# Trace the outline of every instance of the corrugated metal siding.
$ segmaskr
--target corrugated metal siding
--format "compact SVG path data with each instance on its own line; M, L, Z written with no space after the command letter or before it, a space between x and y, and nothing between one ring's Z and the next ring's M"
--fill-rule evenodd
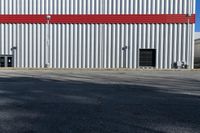
M199 58L200 60L200 51L199 53L200 49L200 39L196 39L195 42L195 58Z
M48 26L47 24L0 24L0 54L12 54L11 48L15 46L17 47L15 58L15 67L31 67L35 68L44 67L48 59L50 62L50 67L55 68L118 68L123 67L124 59L126 60L126 67L133 68L138 68L139 48L155 48L157 51L156 68L164 69L171 68L172 63L178 61L185 61L193 68L193 53L194 42L192 41L194 29L194 25L190 23L190 31L188 32L188 24L51 24L48 32ZM87 0L9 0L0 0L0 14L183 14L187 14L189 8L188 3L190 0L170 0L168 1L158 0ZM50 48L49 57L46 46L48 33L50 34ZM124 58L122 48L124 46L128 46L128 51L125 59ZM195 0L191 0L192 3L191 9L194 14L195 12ZM189 34L191 36L189 41L188 38Z
M185 61L191 64L191 48L187 44L187 24L138 24L140 25L132 24L108 24L110 25L86 24L82 25L78 24L73 25L71 24L58 24L50 26L50 67L57 68L116 68L123 67L123 54L122 47L126 45L128 46L127 59L126 63L128 68L136 68L138 64L138 49L143 48L153 48L157 49L157 68L170 68L172 63L178 61ZM48 26L40 24L1 24L0 27L0 54L12 54L10 49L14 46L17 46L16 67L44 67L46 60L45 56L46 50L47 33L45 32Z
M187 14L189 9L190 2L191 4L191 12L195 14L195 0L1 0L0 3L0 14Z

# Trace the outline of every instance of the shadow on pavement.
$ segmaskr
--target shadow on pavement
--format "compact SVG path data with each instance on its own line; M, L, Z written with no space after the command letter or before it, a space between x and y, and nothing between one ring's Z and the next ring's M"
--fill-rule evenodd
M193 133L200 131L200 97L191 95L177 94L173 94L156 87L120 84L107 84L78 81L64 81L25 77L13 77L11 78L0 78L0 129L1 133L132 133L136 132L147 133L165 133L188 132Z

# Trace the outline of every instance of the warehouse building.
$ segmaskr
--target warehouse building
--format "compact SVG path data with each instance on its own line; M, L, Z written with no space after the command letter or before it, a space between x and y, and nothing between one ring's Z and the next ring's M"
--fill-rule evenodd
M194 45L195 9L195 0L107 0L0 0L0 67L35 68L104 68L145 68L168 69L180 67L191 69L194 67Z
M195 56L194 60L195 62L196 68L200 68L200 38L198 39L196 39L195 42Z
M196 32L195 35L195 45L194 50L195 48L194 55L194 62L195 68L200 68L200 32Z

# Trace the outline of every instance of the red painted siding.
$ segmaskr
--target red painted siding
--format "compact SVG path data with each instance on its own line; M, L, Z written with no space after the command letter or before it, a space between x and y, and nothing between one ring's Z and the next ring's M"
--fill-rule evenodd
M194 14L190 17L186 16L188 15L178 14L164 14L160 15L50 15L51 17L50 23L56 24L57 23L62 23L81 24L91 24L89 23L98 24L107 24L105 23L114 24L130 24L134 23L139 24L139 23L143 24L146 23L150 24L157 23L164 23L162 24L169 23L188 23L188 18L190 21L190 23L195 23L195 14ZM46 16L48 15L0 15L0 23L47 23L47 19Z

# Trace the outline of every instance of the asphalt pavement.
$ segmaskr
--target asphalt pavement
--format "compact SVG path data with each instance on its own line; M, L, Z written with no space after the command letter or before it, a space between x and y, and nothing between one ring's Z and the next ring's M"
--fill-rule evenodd
M0 133L200 133L200 71L124 71L126 70L113 71L65 70L0 70Z

